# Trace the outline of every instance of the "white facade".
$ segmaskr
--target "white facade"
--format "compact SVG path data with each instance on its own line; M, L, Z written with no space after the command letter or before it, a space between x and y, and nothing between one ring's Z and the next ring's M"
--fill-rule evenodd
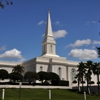
M25 72L29 71L33 71L37 72L42 71L49 72L53 72L59 75L59 76L61 80L65 80L69 81L70 86L74 85L72 83L73 79L74 81L74 77L75 75L77 70L77 66L79 63L80 62L69 61L65 59L67 58L61 57L60 56L56 54L56 43L54 39L53 33L52 32L52 28L50 16L50 11L48 11L47 23L46 27L46 31L43 42L42 43L42 55L39 57L34 58L30 60L26 61L22 63L5 62L0 62L0 69L6 69L10 74L12 71L13 67L17 65L18 64L20 64L24 66L25 68ZM96 76L93 75L92 79L96 81Z

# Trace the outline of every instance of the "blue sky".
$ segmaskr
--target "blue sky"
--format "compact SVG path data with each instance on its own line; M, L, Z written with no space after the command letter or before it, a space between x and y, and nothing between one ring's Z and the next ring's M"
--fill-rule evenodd
M7 6L3 9L0 8L0 60L9 61L23 61L28 60L41 55L42 53L42 47L43 35L45 32L46 25L47 13L48 9L51 9L50 10L52 25L53 32L57 43L56 48L57 53L59 56L66 57L67 60L82 61L92 60L97 62L100 61L97 57L97 53L95 47L96 47L100 46L100 35L99 37L100 25L99 21L100 17L100 0L12 0L14 4L11 6Z

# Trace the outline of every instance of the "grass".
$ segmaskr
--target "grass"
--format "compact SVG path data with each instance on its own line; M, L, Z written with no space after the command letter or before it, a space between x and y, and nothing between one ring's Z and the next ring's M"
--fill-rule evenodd
M20 100L49 100L48 97L48 93L49 89L21 89L21 95ZM51 89L51 93L52 95L51 100L84 100L84 98L83 94L79 94L75 92L72 92L68 90L60 89ZM12 88L10 89L5 89L5 99L3 100L19 100L19 89ZM99 96L95 97L97 96L87 96L87 100L99 100L100 98ZM1 100L2 94L2 89L0 89L0 100Z

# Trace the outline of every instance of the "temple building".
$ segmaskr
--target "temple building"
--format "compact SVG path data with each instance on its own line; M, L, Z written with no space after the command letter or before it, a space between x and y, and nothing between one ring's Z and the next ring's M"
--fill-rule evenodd
M0 65L0 69L5 69L10 73L12 72L12 68L18 64L19 64L25 67L25 72L29 71L33 71L37 72L42 71L49 72L53 72L59 75L60 79L63 80L69 81L69 85L72 86L72 83L75 79L76 72L77 70L77 65L80 63L78 62L66 60L66 58L64 57L60 57L60 56L56 54L56 42L53 35L51 21L50 14L50 10L48 10L48 14L47 18L46 29L44 38L42 42L42 54L40 56L29 60L21 63L7 62L2 62L1 60Z

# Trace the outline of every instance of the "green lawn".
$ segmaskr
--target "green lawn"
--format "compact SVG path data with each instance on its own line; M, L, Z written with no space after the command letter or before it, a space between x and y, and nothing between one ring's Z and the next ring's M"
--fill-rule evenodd
M48 93L49 89L21 89L21 96L20 100L49 100L48 97ZM84 100L84 98L83 94L79 94L74 92L70 92L69 90L59 89L51 89L52 95L52 96L51 100ZM15 89L14 88L10 89L5 89L5 100L19 100L19 89ZM100 98L100 97L96 96L98 97L94 96L87 96L87 100L99 100ZM2 93L2 89L0 89L0 100L1 100Z

